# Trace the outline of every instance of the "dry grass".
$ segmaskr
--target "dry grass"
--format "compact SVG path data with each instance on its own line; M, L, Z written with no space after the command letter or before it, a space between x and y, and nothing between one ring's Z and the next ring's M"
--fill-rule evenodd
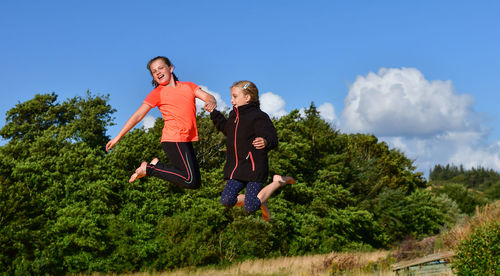
M476 211L474 216L470 218L466 218L463 222L458 224L454 227L448 231L443 234L443 242L445 246L451 250L455 249L460 241L464 240L473 230L489 222L496 221L500 221L500 202L498 200L492 203L481 207L482 208L476 207Z
M142 273L135 273L127 275L140 276L152 275L161 276L201 276L205 275L216 276L261 276L268 275L279 276L283 275L300 276L316 276L331 275L332 271L337 271L338 269L351 271L347 275L372 275L372 272L364 272L368 266L369 270L373 269L375 263L380 262L385 262L391 252L387 251L378 251L366 253L333 253L320 255L293 257L284 257L269 259L262 259L250 261L245 261L226 268L217 269L197 268L186 268L168 272ZM389 269L389 264L385 272L381 271L376 275L393 275Z

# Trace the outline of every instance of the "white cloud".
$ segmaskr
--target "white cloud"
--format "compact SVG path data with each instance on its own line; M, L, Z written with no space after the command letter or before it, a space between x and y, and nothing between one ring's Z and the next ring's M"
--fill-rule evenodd
M335 113L335 109L333 105L333 104L326 102L319 106L317 109L319 112L321 117L328 122L331 123L337 124L337 120L338 121Z
M217 104L217 109L220 110L224 110L228 108L228 106L223 100L221 96L217 93L210 90L205 86L200 85L200 88L210 94L214 96L216 100ZM201 100L197 98L196 99L196 108L197 112L201 112L202 111L204 106L204 102Z
M500 142L488 146L489 128L480 120L481 116L473 110L474 98L470 95L458 94L451 82L438 80L428 81L419 70L413 68L391 69L381 68L377 74L371 73L364 77L360 75L349 89L348 95L344 101L345 105L342 115L341 128L347 132L373 133L392 147L400 149L408 157L415 160L417 170L426 173L437 164L448 164L463 165L468 168L480 166L500 171Z
M148 115L145 116L142 121L143 123L143 127L147 132L150 128L154 127L155 121L156 121L156 117L153 116L148 114Z
M462 147L457 150L449 159L448 163L455 164L463 164L465 168L478 167L492 168L497 171L500 171L500 147L499 142L494 144L487 147L482 148L478 148L467 146Z
M462 132L448 132L430 137L425 138L417 137L380 137L381 140L385 141L392 147L400 149L409 159L414 159L419 171L426 173L437 164L447 164L462 165L468 169L479 166L500 171L500 141L490 145L486 142L487 134L473 131L464 131Z
M267 92L263 94L262 94L259 99L260 103L260 107L262 111L266 112L270 117L278 117L278 118L287 114L288 113L284 110L285 104L285 102L282 97L278 95L271 92Z
M479 127L473 115L472 106L474 102L472 97L468 95L460 95L456 93L451 81L443 81L439 80L431 81L426 80L420 71L413 68L392 69L381 68L377 74L371 72L365 77L359 75L351 86L344 102L345 106L342 116L345 129L350 132L367 132L382 136L424 136L435 135L444 131L458 131Z

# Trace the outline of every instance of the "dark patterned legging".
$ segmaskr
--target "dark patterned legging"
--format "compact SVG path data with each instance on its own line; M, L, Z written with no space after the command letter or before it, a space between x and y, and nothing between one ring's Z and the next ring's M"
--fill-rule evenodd
M250 213L254 212L259 209L261 205L261 201L257 196L263 186L263 183L253 182L243 182L233 179L227 180L227 182L222 193L220 201L222 205L230 207L230 206L234 206L237 202L237 197L240 191L246 186L246 191L245 195L244 208L246 212Z
M182 188L191 189L198 189L201 184L201 179L199 165L191 142L162 142L162 146L172 166L168 166L164 163L158 162L156 165L148 164L146 170L146 176L154 176L174 183Z

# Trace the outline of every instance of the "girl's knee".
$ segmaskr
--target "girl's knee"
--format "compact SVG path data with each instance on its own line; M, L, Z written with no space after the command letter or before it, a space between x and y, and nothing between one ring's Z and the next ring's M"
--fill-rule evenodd
M190 189L194 189L192 190L199 189L201 186L201 179L195 178L193 178L191 183L186 183L186 187L184 188Z
M186 189L190 189L195 190L200 188L201 187L201 183L193 183L183 186L182 187Z
M195 182L191 187L191 189L199 189L201 187L201 183L199 182Z
M248 195L245 199L245 203L244 207L246 212L248 213L252 213L256 211L260 208L261 204L260 199L257 197L248 197Z
M235 196L234 198L226 195L222 195L220 199L221 204L227 207L230 207L235 205L237 201L237 199Z

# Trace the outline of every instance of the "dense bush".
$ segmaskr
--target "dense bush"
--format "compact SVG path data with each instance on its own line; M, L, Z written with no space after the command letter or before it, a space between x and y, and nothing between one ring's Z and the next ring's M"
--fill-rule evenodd
M433 186L433 192L439 195L445 195L455 201L462 212L468 215L472 215L474 212L477 206L482 206L488 203L489 201L482 193L476 190L466 188L463 184L455 183L449 183L445 182L438 185Z
M416 190L407 196L401 189L393 189L395 190L384 189L370 207L376 218L377 226L383 229L389 243L399 241L409 237L420 239L430 234L436 234L443 228L448 228L454 225L460 217L460 211L455 202L450 199L445 195L440 196L436 196L426 190Z
M458 275L500 275L500 221L494 221L472 230L474 231L469 236L460 243L454 256L452 266Z
M197 190L184 190L155 178L143 178L132 183L126 181L141 161L148 161L155 157L166 159L159 144L162 125L160 118L150 130L137 128L123 138L110 153L106 153L103 148L108 139L104 131L112 123L111 115L114 111L107 103L107 97L93 96L89 93L86 98L77 97L59 103L55 94L37 95L31 100L18 104L7 113L6 122L0 133L8 142L0 148L0 269L6 274L56 274L101 271L146 271L188 266L229 263L250 258L321 253L353 249L387 247L408 235L422 236L435 233L440 228L453 222L459 212L450 199L424 191L427 183L415 169L413 162L372 135L340 133L322 119L313 103L303 116L296 110L274 121L280 140L279 148L270 153L270 177L275 173L294 176L297 183L278 190L268 202L272 217L270 224L260 219L260 211L248 216L242 208L225 208L218 202L224 183L222 171L224 163L224 137L216 131L205 114L199 114L198 121L200 141L194 144L201 167L202 187Z

